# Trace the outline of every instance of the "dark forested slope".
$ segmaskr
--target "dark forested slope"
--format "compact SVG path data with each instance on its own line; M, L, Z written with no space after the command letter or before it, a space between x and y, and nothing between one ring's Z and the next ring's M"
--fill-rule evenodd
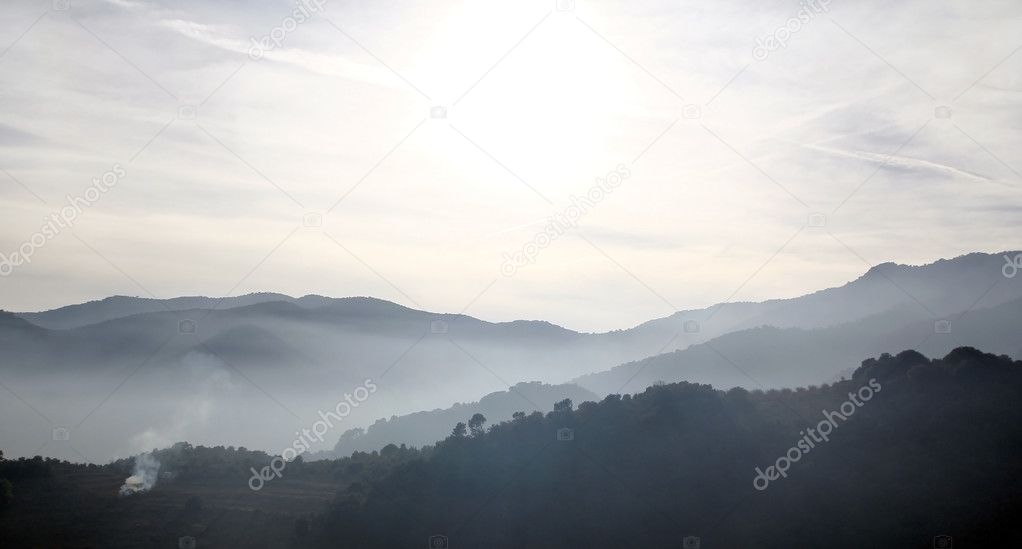
M572 409L562 404L553 413L524 415L475 435L456 434L438 444L431 456L405 462L372 484L343 491L322 523L323 543L368 547L425 546L430 535L448 536L450 547L679 547L686 536L700 536L703 547L932 547L934 536L948 534L962 547L1006 547L1020 534L1016 519L1022 507L1022 407L1022 363L961 347L941 359L930 360L912 350L865 361L850 380L818 388L763 392L735 389L724 393L708 386L683 383L654 386L633 397L616 395Z

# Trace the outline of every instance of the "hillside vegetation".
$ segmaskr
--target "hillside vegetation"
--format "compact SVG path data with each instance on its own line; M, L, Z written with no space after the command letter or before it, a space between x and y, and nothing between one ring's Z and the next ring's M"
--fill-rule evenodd
M672 547L688 535L700 536L704 547L931 547L934 535L949 534L964 547L996 547L1019 534L1016 518L1022 507L1022 407L1022 363L961 347L941 359L931 361L913 350L865 361L850 380L818 388L764 392L735 389L725 393L708 386L685 383L654 386L637 395L612 395L599 402L518 417L472 436L452 436L438 445L430 458L407 461L373 484L343 491L325 519L323 544L350 543L360 547L415 547L437 533L449 537L451 547ZM826 412L846 411L853 410L831 433L759 490L753 480L797 445L807 428L818 427ZM558 440L558 429L571 428L572 440ZM862 406L846 405L855 394Z

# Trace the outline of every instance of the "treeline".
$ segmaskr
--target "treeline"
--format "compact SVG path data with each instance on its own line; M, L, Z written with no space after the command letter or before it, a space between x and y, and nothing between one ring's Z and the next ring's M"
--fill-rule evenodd
M72 467L71 463L51 458L44 458L40 456L29 458L24 457L13 460L6 460L2 450L0 450L0 513L14 501L14 493L13 482L29 479L47 478L52 476L55 467Z
M445 436L456 422L467 418L476 413L482 414L492 421L509 419L516 410L539 408L548 409L553 402L567 398L577 401L596 399L596 395L578 386L570 384L548 385L538 382L521 382L505 391L490 393L476 402L454 405L450 408L419 412L402 416L394 416L389 419L381 418L367 428L358 428L347 430L341 435L332 452L318 455L319 459L348 456L357 451L368 451L377 450L394 441L403 441L412 446L431 445Z
M367 483L358 483L340 492L330 510L315 523L323 546L393 547L426 545L432 536L445 536L453 547L681 547L686 536L699 536L703 547L932 547L936 535L951 535L959 546L1006 547L1019 535L1016 518L1022 506L1022 362L961 347L941 359L931 360L913 351L866 360L850 380L820 387L775 391L716 390L709 386L684 383L652 386L639 395L611 395L600 402L560 403L552 413L516 414L513 420L483 428L476 417L469 431L463 423L426 455L402 460ZM767 483L754 484L756 475L774 466Z
M165 449L154 449L150 453L159 465L160 481L194 481L235 479L239 486L246 486L253 469L258 470L270 465L274 457L266 452L231 446L194 446L186 442L179 442ZM412 448L390 444L378 451L368 452L355 452L344 459L307 461L301 455L286 464L281 474L291 479L330 479L346 482L365 482L387 473L397 464L407 460L424 458L432 451L432 447ZM136 457L113 461L109 466L126 475L131 474Z

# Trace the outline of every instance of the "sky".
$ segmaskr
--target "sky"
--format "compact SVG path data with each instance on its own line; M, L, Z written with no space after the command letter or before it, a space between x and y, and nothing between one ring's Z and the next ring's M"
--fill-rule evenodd
M972 252L1018 249L1022 214L1022 5L1013 1L778 1L652 2L541 0L450 2L259 2L176 0L6 1L0 15L0 309L35 311L110 296L236 295L259 291L337 296L370 295L430 311L461 312L488 320L543 319L581 331L612 330L717 302L794 296L845 283L879 262L922 263Z

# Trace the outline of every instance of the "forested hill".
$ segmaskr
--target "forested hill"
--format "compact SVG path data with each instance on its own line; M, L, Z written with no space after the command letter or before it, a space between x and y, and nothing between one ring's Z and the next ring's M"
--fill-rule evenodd
M929 360L913 350L864 361L851 380L816 388L762 392L735 389L723 393L709 386L684 383L654 386L635 396L610 395L600 403L586 402L573 409L565 402L550 414L532 413L469 435L462 430L438 444L433 453L397 464L391 472L366 485L357 484L341 492L328 513L318 522L322 543L329 546L388 547L426 546L431 535L447 536L450 547L682 547L685 536L699 536L702 547L932 547L935 535L952 535L956 547L998 547L1020 535L1016 519L1022 508L1022 391L1022 362L960 347L941 359ZM810 427L814 437L823 439L808 445Z
M494 422L511 419L513 412L525 410L529 411L550 409L553 403L567 398L578 402L597 399L596 395L580 387L570 384L548 385L537 382L522 382L511 387L506 391L495 392L485 396L476 402L460 403L448 408L419 412L403 416L380 419L366 429L359 428L347 430L341 435L332 452L325 452L315 455L316 459L346 457L357 451L368 452L381 449L389 444L419 447L433 444L444 437L455 423L466 420L477 413Z

